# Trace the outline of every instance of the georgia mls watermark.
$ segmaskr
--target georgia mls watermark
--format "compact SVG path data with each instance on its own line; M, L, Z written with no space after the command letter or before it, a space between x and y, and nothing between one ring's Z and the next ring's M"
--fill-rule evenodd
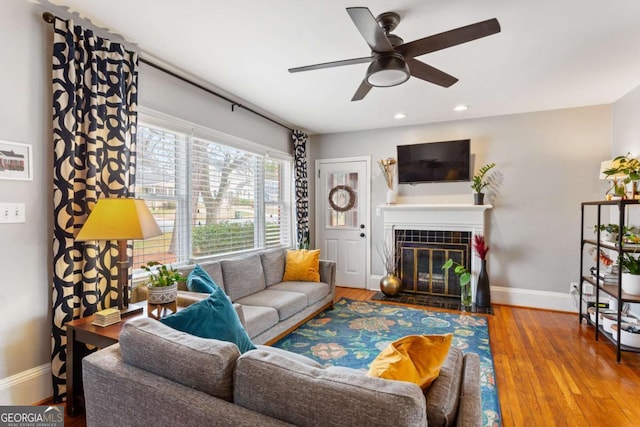
M64 427L64 415L63 406L0 406L0 427Z

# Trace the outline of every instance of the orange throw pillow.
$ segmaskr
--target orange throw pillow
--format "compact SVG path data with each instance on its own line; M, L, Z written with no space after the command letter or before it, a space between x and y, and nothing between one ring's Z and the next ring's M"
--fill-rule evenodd
M291 250L287 251L285 270L283 278L283 281L299 281L320 282L319 268L319 263L320 249L316 250Z
M443 335L410 335L399 339L388 345L376 358L371 364L367 376L394 380L413 382L425 390L439 376L440 370L449 351L452 339L452 333Z

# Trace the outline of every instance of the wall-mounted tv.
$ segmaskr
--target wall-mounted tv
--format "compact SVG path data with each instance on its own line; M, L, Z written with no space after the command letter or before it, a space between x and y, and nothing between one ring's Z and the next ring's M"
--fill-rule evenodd
M397 146L398 175L400 184L411 184L437 182L470 181L470 139L461 140L401 145Z

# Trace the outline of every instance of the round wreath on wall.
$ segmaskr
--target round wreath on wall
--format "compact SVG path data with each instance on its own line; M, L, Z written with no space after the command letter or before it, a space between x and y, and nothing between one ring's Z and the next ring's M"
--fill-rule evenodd
M330 190L328 198L330 206L336 211L341 212L348 211L354 207L356 200L356 195L354 191L350 186L344 185L338 185ZM345 192L346 194L347 203L341 206L338 203Z

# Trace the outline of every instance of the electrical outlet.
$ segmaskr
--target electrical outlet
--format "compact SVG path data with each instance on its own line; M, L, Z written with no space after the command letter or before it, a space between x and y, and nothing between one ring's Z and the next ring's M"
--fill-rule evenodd
M571 282L570 285L570 292L579 291L579 284L575 282Z
M0 223L26 223L25 204L23 203L0 203Z

